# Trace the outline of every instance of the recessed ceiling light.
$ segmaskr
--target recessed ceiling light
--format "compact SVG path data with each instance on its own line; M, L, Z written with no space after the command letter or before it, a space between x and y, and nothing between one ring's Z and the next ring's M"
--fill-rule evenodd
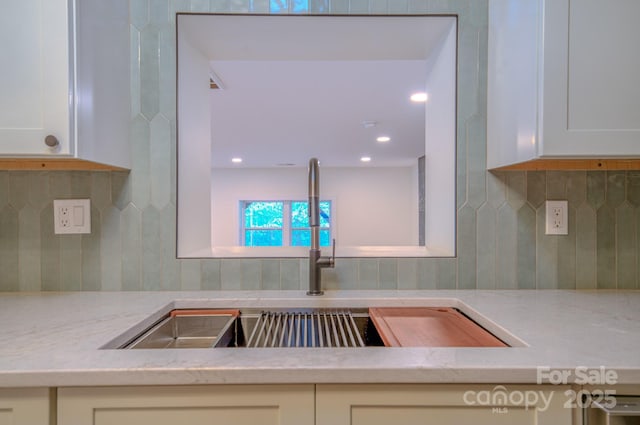
M365 156L361 157L361 162L369 162L371 161L371 157Z
M391 140L390 137L386 136L381 136L376 138L377 142L382 142L380 143L389 142Z
M428 97L427 93L423 92L419 92L415 93L410 96L410 100L414 102L426 102L428 98Z
M238 157L233 157L231 161L234 163L240 163L242 162L242 158Z

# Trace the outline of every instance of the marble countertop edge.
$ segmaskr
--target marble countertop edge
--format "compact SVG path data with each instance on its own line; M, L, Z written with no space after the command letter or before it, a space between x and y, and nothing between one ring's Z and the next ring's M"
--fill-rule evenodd
M74 386L322 383L445 383L468 384L536 384L538 369L564 370L573 375L576 367L603 368L616 372L616 384L640 385L640 291L500 290L395 290L391 291L328 291L324 297L307 297L303 291L202 291L146 292L0 293L0 319L5 324L0 330L0 387L51 387ZM100 350L127 330L143 324L173 308L202 307L302 307L387 305L392 306L445 306L441 303L466 308L471 315L477 315L488 329L507 332L523 344L515 348L498 349L414 348L313 349L127 350ZM575 383L575 376L570 376L566 383Z

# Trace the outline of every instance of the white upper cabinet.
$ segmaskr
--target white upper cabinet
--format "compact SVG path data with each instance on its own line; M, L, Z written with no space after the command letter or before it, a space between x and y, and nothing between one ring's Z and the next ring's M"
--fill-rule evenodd
M490 169L537 159L568 158L631 158L640 156L640 50L637 46L640 41L640 27L636 22L640 12L640 2L633 0L611 0L604 2L596 0L489 0L487 164Z
M129 52L128 1L122 0L105 2L97 0L5 0L0 7L0 53L2 60L0 71L0 153L3 157L74 158L128 168L130 164L128 133L130 95L129 82Z
M68 28L69 22L67 0L7 0L2 3L0 17L0 50L3 64L0 71L0 151L4 154L31 154L71 153L71 128L69 98L72 77L70 73ZM49 148L44 142L47 135L55 136L61 145L56 149Z

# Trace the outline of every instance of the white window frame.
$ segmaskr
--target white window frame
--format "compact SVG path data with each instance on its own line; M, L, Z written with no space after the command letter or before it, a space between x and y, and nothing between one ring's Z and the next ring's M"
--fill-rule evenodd
M293 230L310 230L310 227L299 227L293 228L291 225L291 204L295 202L301 202L306 203L307 201L294 199L290 200L274 199L276 200L252 200L239 200L239 245L246 247L268 247L266 246L251 246L245 244L246 236L245 234L247 230L280 230L283 232L282 245L276 247L291 247L292 235ZM245 225L245 213L247 205L255 202L272 203L283 203L283 225L279 228L271 228L251 227L247 228ZM334 215L334 205L332 200L326 199L319 202L329 202L330 210L329 227L320 227L320 230L329 230L329 241L333 239ZM330 245L321 245L323 246L331 246Z

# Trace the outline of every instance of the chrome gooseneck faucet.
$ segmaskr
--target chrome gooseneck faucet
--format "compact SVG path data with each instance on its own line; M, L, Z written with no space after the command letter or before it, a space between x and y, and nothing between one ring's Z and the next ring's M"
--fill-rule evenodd
M309 185L308 196L309 224L311 231L311 246L309 252L309 289L306 295L323 295L321 280L321 269L329 267L332 268L335 266L335 238L333 241L333 252L331 257L322 257L320 246L320 229L319 186L319 162L317 158L311 158L309 162L308 187Z

